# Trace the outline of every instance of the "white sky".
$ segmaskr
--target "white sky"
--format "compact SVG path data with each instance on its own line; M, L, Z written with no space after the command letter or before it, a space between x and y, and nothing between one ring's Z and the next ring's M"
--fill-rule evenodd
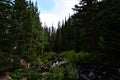
M51 0L53 2L54 6L52 5L50 5L48 6L47 4L48 8L49 6L51 7L51 6L53 7L49 10L50 9L46 10L48 9L44 9L40 10L40 19L41 19L43 26L45 23L48 27L52 26L52 23L54 27L58 27L57 26L58 21L61 21L65 19L65 17L68 18L69 14L72 15L74 13L72 9L70 8L74 8L74 5L79 3L79 0ZM41 0L37 0L39 10L40 9L41 9L40 2L42 2L42 0L40 1ZM46 0L46 2L49 2L50 0ZM31 0L34 1L36 0ZM45 5L46 7L46 3Z

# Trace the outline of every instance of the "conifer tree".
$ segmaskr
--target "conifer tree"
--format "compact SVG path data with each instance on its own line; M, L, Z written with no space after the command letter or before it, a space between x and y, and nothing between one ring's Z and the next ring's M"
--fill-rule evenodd
M97 8L98 4L97 0L84 0L80 1L79 5L76 5L75 8L72 9L75 10L77 12L74 16L73 14L73 18L74 20L76 25L74 25L78 27L77 32L79 33L77 33L79 40L77 39L79 41L76 41L78 46L82 46L81 47L81 49L85 51L88 51L93 52L97 50L97 43L98 39L97 32L96 19L95 21L97 14L97 10L98 10ZM78 44L79 42L79 45Z
M9 0L1 0L0 3L0 72L6 70L7 70L11 67L10 60L9 60L12 54L12 52L14 48L13 43L14 45L14 38L13 38L10 36L14 34L11 32L11 29L13 25L12 18L12 14L10 13L13 13L13 3Z

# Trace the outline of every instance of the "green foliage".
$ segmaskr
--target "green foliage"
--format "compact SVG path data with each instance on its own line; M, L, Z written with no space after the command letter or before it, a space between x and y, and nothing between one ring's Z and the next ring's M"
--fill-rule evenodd
M102 64L106 63L107 57L106 57L103 55L99 54L85 53L81 52L83 53L79 53L79 62L77 63L93 63Z
M31 64L35 65L39 65L44 64L43 60L39 57L36 57L31 60Z
M48 60L53 56L55 55L55 52L45 52L45 53L40 55L40 59L44 62L46 63L50 61Z
M2 64L7 63L4 65L12 65L8 63L10 62L7 62L8 59L12 59L14 60L13 64L13 68L18 68L20 67L19 63L21 58L24 57L25 57L32 63L37 64L42 64L41 60L38 57L36 60L36 56L41 55L39 54L43 53L44 47L47 43L47 40L41 24L41 22L39 18L39 12L37 6L37 5L30 1L22 0L23 1L19 0L3 0L1 1L0 2L0 58L2 58L3 57L5 61L0 60L1 66ZM4 71L5 69L6 71L8 67L6 68L4 68L5 66L3 65Z
M100 7L102 14L101 14L97 17L101 19L97 20L99 21L99 24L98 24L101 28L100 27L101 33L100 35L103 37L104 43L103 42L104 48L104 52L105 50L107 54L108 52L108 55L112 56L116 56L116 58L118 58L117 56L120 56L119 53L120 52L119 48L120 44L119 45L120 37L119 39L120 33L119 34L120 30L120 27L119 29L120 23L119 25L120 19L120 15L118 15L120 10L119 8L117 8L119 4L120 6L120 1L118 0L111 0L110 3L109 0L103 0L103 2ZM115 5L112 7L110 6ZM112 53L112 55L109 54ZM108 1L109 3L108 5Z
M65 60L73 64L77 61L78 61L78 57L79 58L77 53L76 53L73 51L65 51L67 52L63 52L59 55L62 56L64 59L65 57Z
M75 5L75 8L72 9L76 12L71 16L69 16L68 20L63 21L61 26L59 21L58 25L58 29L56 31L53 26L50 29L46 28L45 31L42 27L42 24L39 18L39 12L37 6L37 5L30 1L22 0L1 0L0 3L0 71L6 71L11 69L18 69L12 73L12 77L18 79L19 79L24 76L24 73L20 72L22 71L17 68L21 67L19 62L22 57L26 57L26 59L34 65L40 65L46 63L52 66L52 62L48 60L53 56L56 55L54 52L45 52L44 54L44 50L50 51L54 51L59 54L61 51L62 53L59 55L66 59L63 60L70 62L68 63L72 63L66 67L59 67L51 68L50 72L48 73L47 74L46 79L56 80L54 79L58 78L58 80L62 80L65 75L70 80L75 79L75 77L70 77L76 75L75 68L73 65L79 63L94 63L111 64L114 62L119 63L120 51L120 27L119 29L120 23L120 16L119 14L120 10L119 6L120 4L120 0L100 0L102 1L96 0L81 0L78 5ZM38 78L38 74L35 70L30 70L28 75L32 77L29 77L34 80ZM76 50L74 51L68 51L70 50ZM79 52L81 51L86 51L84 52ZM66 52L62 52L63 51L67 51ZM104 55L101 53L105 53ZM13 62L11 61L13 58ZM71 70L71 72L68 71ZM97 53L99 54L94 54ZM106 55L107 52L107 57Z
M37 71L30 69L28 69L27 74L28 78L31 80L38 80L40 77L40 73L37 72Z
M15 79L20 80L25 77L29 78L31 80L38 80L40 77L40 73L37 72L37 71L30 69L16 69L18 70L14 70L14 71L10 73L10 77L11 75L12 79L17 80Z
M118 0L110 0L112 1L106 0L80 0L79 4L75 5L76 6L72 9L75 11L75 14L74 14L67 19L69 20L62 21L62 25L61 26L59 21L58 26L58 28L56 32L56 36L54 37L50 37L51 40L55 39L55 41L52 41L55 46L54 47L55 51L58 53L62 52L63 51L75 50L75 52L79 52L82 51L92 53L105 53L105 55L111 56L113 57L114 55L114 59L118 60L120 56L120 36L120 27L119 29L120 23L120 14L119 16L120 8L117 7L120 5L120 1ZM51 34L50 32L49 35Z
M53 67L49 70L51 71L47 73L45 75L45 80L76 80L77 78L77 72L75 66L72 65L72 64L68 64L70 65L67 65L63 67L61 66L62 67L58 66Z
M65 66L64 71L64 80L77 80L77 72L76 67L72 64L67 64L69 65Z
M63 80L64 76L64 72L63 74L64 68L62 67L57 66L52 68L51 68L50 72L45 75L45 80Z
M17 80L15 79L20 80L24 77L25 77L25 71L21 69L18 69L16 70L11 73L10 72L10 77L11 75L12 79Z
M5 72L11 70L12 68L16 68L17 67L18 69L18 65L16 65L15 61L13 57L8 55L10 53L6 53L0 52L0 72ZM19 64L18 62L17 60L17 64ZM14 62L12 61L14 60ZM18 59L18 58L17 57L17 59ZM19 66L20 68L20 65Z
M18 69L21 68L20 59L21 58L17 55L12 55L11 59L13 60L12 65L12 66L14 69Z
M76 64L86 63L90 63L101 64L112 65L114 62L114 60L108 56L107 56L103 54L98 53L94 53L82 52L76 53L73 51L65 51L67 52L63 52L59 55L65 58L65 60L73 64L74 66L74 64L78 65ZM119 63L118 61L117 65Z

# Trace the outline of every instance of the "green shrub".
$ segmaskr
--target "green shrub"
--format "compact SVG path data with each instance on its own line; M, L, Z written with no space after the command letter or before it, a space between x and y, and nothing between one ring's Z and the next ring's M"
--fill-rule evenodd
M45 77L45 80L77 80L77 72L75 66L71 64L65 66L64 67L60 66L56 66L51 68L50 72L46 73L44 77Z
M63 52L59 55L62 56L64 59L65 57L65 60L73 64L77 61L78 61L79 56L78 55L78 54L73 51L65 51L67 52Z
M16 70L11 73L10 72L10 76L13 78L11 79L18 80L22 79L25 75L25 71L22 69L18 69Z
M51 68L50 72L45 75L45 80L63 80L64 76L64 68L62 67L57 66L52 68Z
M39 74L38 71L37 71L30 69L27 71L27 75L29 79L30 80L39 80L40 76L40 72Z
M104 64L111 64L112 63L111 59L104 55L99 53L97 54L93 53L83 52L76 53L73 51L65 51L67 52L63 52L59 55L63 57L64 57L66 61L68 61L73 64L74 64L78 63L76 64L83 63L91 63Z
M71 64L67 65L64 69L64 80L77 80L77 71L75 66Z
M13 60L12 67L15 69L19 69L21 67L20 60L20 56L16 55L15 54L12 58Z
M24 77L28 77L29 79L30 80L38 80L40 77L40 73L37 72L37 71L30 69L18 69L10 73L10 77L11 76L13 80L20 80Z
M40 59L45 63L49 63L50 61L49 60L52 56L57 55L53 52L45 52L45 53L40 55Z
M79 53L79 57L78 62L83 63L92 63L103 64L107 63L108 59L108 58L101 54L97 54L87 53Z
M44 64L44 63L40 57L35 57L31 60L31 64L36 65L36 66L39 65Z

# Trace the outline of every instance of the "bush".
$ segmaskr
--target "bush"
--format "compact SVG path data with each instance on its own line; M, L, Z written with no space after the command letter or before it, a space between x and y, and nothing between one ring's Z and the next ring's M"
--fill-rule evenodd
M10 72L10 77L11 75L12 79L17 80L15 79L19 80L23 78L24 76L25 78L25 71L22 69L18 69L16 70L11 73Z
M40 78L40 74L36 71L31 69L18 69L10 73L10 77L11 76L13 80L20 80L25 77L29 78L29 80L38 80Z
M57 55L53 52L45 52L45 53L40 55L40 59L45 63L46 63L50 65L52 65L52 61L51 63L49 60L52 56Z
M62 67L57 66L52 68L51 68L50 72L45 75L45 80L63 80L64 76L64 68Z
M77 80L77 71L75 66L71 64L65 66L64 67L60 66L56 66L51 68L50 72L46 73L44 77L45 77L45 80Z
M38 80L40 77L40 73L37 73L39 72L31 69L30 68L27 72L27 77L28 75L29 80Z
M64 80L77 80L77 71L75 66L71 64L67 65L64 69Z
M67 52L63 52L59 55L65 58L65 60L73 64L77 63L75 62L78 61L79 58L78 53L76 53L73 51L65 51Z
M44 63L40 57L34 57L31 61L32 66L33 65L37 65L35 66L40 65L44 64Z
M104 55L100 54L84 53L82 52L83 53L79 53L79 58L78 63L92 63L103 64L107 64L109 60L110 63L109 59Z
M104 55L99 53L97 54L93 53L83 52L76 53L73 51L65 51L67 52L63 52L59 55L63 57L64 57L66 61L68 61L74 65L75 64L85 63L89 63L102 64L112 64L113 63L111 59L108 57Z

